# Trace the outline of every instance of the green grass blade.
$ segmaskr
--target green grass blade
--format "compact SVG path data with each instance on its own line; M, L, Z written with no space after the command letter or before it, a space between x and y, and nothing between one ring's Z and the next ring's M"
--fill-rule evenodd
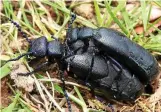
M151 7L148 7L147 6L147 4L145 0L141 0L140 3L141 1L141 7L142 15L142 19L144 27L144 32L146 32L148 22L150 17ZM147 8L148 8L148 12L147 9Z
M14 109L17 103L19 98L20 98L20 94L16 94L16 95L12 103L7 107L2 110L2 112L13 112Z
M105 1L105 5L107 10L112 18L118 25L126 35L128 35L128 31L126 30L125 25L124 27L122 23L121 25L121 23L114 14L111 10L111 8L108 3L109 2Z
M9 64L6 64L0 68L0 79L1 79L6 76L11 72L11 70L9 66Z
M149 24L147 28L148 31L150 28L151 28L160 21L161 21L161 18L159 18L152 23L147 23Z
M58 84L54 84L54 89L59 92L59 93L64 94L63 90L62 89Z
M10 18L11 18L11 17L14 13L13 12L13 8L11 4L11 1L4 0L3 3L3 8L6 16Z
M86 105L84 100L80 92L79 91L79 90L75 85L74 88L80 100Z
M125 7L122 12L123 19L124 21L128 32L130 32L130 28L129 25L131 25L131 24L128 13L127 12L125 9ZM129 37L129 33L127 36Z
M119 3L117 7L115 8L110 7L113 13L113 15L117 15L118 12L122 10L125 6L126 4L126 0L122 1L118 1L118 3ZM110 26L110 25L113 20L113 19L110 14L109 12L108 16L108 20L106 24L105 22L105 26ZM109 1L108 4L111 4L111 1ZM106 3L105 1L105 5L106 7ZM108 10L107 9L107 11L108 11Z
M86 111L88 110L86 104L82 101L74 96L72 94L68 93L69 98L75 102L83 108L83 110L87 110ZM55 84L54 85L54 89L62 94L64 94L63 90L62 89L59 85Z
M94 0L95 14L96 12L97 23L100 28L102 21L100 10L98 5L98 1Z
M70 10L69 10L65 7L59 6L58 4L51 2L43 1L43 3L47 4L53 7L66 14L70 15ZM76 20L77 22L82 24L88 27L95 28L97 28L97 26L91 23L91 22L84 18L80 16L77 16Z
M157 1L152 1L161 8L161 2L159 0Z
M10 16L8 12L9 6L8 2L10 1L3 1L3 8L6 16L10 18Z

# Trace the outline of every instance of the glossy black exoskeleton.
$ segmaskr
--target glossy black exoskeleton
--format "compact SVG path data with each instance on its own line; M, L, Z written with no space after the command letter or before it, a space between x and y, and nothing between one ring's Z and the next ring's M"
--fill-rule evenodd
M78 49L80 50L76 50L75 55L69 57L64 61L67 63L65 64L70 63L70 71L72 71L75 75L76 73L77 78L85 81L89 83L96 93L98 94L98 90L100 95L103 95L108 98L111 98L119 100L133 101L138 97L139 97L143 90L143 86L136 76L125 67L123 65L119 64L109 56L103 54L98 51L93 56L93 51L95 51L95 48L91 47L89 43L89 45L88 49L84 52L82 46L83 45L81 41L77 41L72 47L74 49ZM90 72L90 77L89 75ZM80 49L79 47L80 45Z
M158 65L156 60L149 52L139 45L131 41L131 40L121 33L115 30L106 28L102 28L94 29L86 27L82 27L84 28L73 28L70 35L70 38L68 38L68 43L71 44L72 44L78 41L79 40L83 40L81 41L85 42L87 49L88 47L88 41L92 38L94 42L94 45L98 48L100 52L103 52L109 55L120 63L122 64L136 75L142 83L146 84L151 82L156 76L158 71Z
M94 29L86 27L78 28L72 28L72 24L76 16L72 16L71 20L68 26L68 30L67 32L66 39L63 44L57 39L49 42L47 40L45 37L41 37L32 41L28 39L25 33L23 32L18 24L11 20L12 23L16 25L18 29L27 40L30 44L30 48L29 52L22 55L15 59L8 60L7 62L17 60L23 56L27 55L31 55L37 57L43 57L47 56L50 62L55 59L60 67L61 71L63 71L67 69L74 73L78 78L85 81L88 85L96 90L101 94L110 98L121 100L135 100L139 96L140 96L143 90L145 84L150 83L157 75L158 69L158 65L156 59L142 47L137 44L133 42L121 33L117 31L111 29L103 28ZM64 93L65 93L70 110L71 112L71 109L67 95L64 88ZM63 72L61 72L62 80L64 84ZM25 75L34 73L33 72L27 73L23 75Z
M59 59L57 60L62 61L61 59L66 55L65 48L61 42L62 41L60 41L54 37L53 36L51 37L55 39L51 41L47 41L46 37L43 36L33 40L31 40L28 38L26 33L22 31L21 26L17 23L10 19L9 19L11 22L12 23L18 28L18 30L22 35L29 43L29 51L26 53L22 54L16 58L12 59L6 61L6 63L11 61L15 61L18 60L24 56L28 56L26 55L32 56L36 58L40 58L47 57L48 59L49 60L44 63L43 63L40 65L34 70L30 72L26 73L17 73L20 75L24 75L24 76L33 74L33 73L38 71L43 67L47 65L51 64L55 62L55 59ZM69 99L66 91L65 88L64 73L65 68L63 64L61 64L60 69L60 76L63 83L63 88L64 94L66 98L68 106L69 112L71 112L71 107Z
M87 82L93 87L101 92L105 96L120 100L135 100L139 96L140 96L145 85L149 84L153 79L155 79L158 73L158 65L157 61L149 52L139 45L133 42L123 34L115 30L101 27L103 28L94 29L87 27L83 27L79 28L78 27L69 29L71 30L67 32L67 44L69 48L75 55L66 58L65 62L70 65L71 71L78 77L83 80Z

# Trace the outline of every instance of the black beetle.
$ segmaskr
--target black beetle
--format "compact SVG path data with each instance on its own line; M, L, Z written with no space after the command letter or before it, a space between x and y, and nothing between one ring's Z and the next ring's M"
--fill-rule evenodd
M94 55L93 56L93 52L95 48L91 47L91 45L90 43L88 48L84 53L82 46L83 45L81 41L76 41L76 43L74 43L78 46L72 45L73 50L74 49L78 49L80 50L76 50L75 55L68 57L64 62L68 63L66 64L70 63L70 71L72 71L76 75L78 79L85 80L89 85L92 90L93 88L95 92L101 94L107 97L107 98L111 98L119 100L133 101L134 100L141 94L143 90L143 86L140 82L135 76L135 75L130 72L127 68L122 65L119 64L109 56L102 54L100 56L100 52L98 52ZM90 73L90 77L89 75ZM87 78L88 76L88 80Z
M23 56L28 55L32 55L36 57L42 57L47 56L50 63L55 58L59 65L61 70L65 70L68 68L82 80L83 80L96 90L99 89L100 93L108 97L120 100L135 100L142 92L143 88L143 84L147 84L151 82L157 75L158 70L158 66L157 62L154 57L143 48L137 44L133 42L121 33L117 31L111 29L103 28L94 29L85 27L79 28L72 28L72 24L75 18L76 17L72 17L70 22L68 26L67 36L65 41L62 45L59 40L56 39L52 41L48 42L45 37L41 37L32 41L28 39L25 33L23 32L18 24L11 20L10 21L15 24L18 29L27 40L30 44L30 51L27 53L18 57L19 58L9 60L6 62L17 60ZM69 106L70 104L67 95L64 88L64 90L67 100ZM28 75L33 73L31 71ZM63 76L62 79L63 83L64 82Z
M71 25L67 33L67 44L72 51L73 49L74 55L69 57L64 61L68 64L70 64L71 70L76 75L83 80L90 83L90 87L91 86L105 92L100 93L105 93L104 95L115 99L128 100L133 100L137 98L141 93L143 85L147 85L154 79L155 79L158 73L158 65L157 61L149 52L139 45L133 42L129 39L123 34L115 30L101 27L103 28L94 29L86 27L76 28L72 28Z
M82 40L85 41L86 46L88 46L88 41L92 38L96 47L98 48L100 52L103 52L109 55L120 63L122 64L134 73L139 79L142 83L147 84L151 82L157 75L158 71L158 64L155 58L146 50L144 48L133 42L124 35L121 33L115 30L106 28L102 28L94 29L86 27L82 27L84 28L73 28L70 34L70 38L68 38L68 43L71 44L78 41L78 40Z
M12 59L6 61L5 63L12 61L14 61L18 60L24 56L28 55L33 56L37 58L42 58L46 56L47 56L48 60L47 62L43 63L40 65L34 70L30 72L26 73L18 73L18 75L30 75L37 71L39 71L42 67L55 62L55 59L59 59L59 61L62 61L62 59L65 55L66 57L67 51L65 46L63 46L63 45L59 40L52 36L55 39L49 42L47 41L46 37L43 36L33 40L31 40L28 38L26 33L22 31L21 26L17 23L10 19L9 19L11 22L12 23L18 28L18 30L22 35L29 43L29 52L25 53L21 55L16 58ZM61 81L63 82L63 91L67 101L69 112L71 112L71 107L70 103L69 98L65 89L65 85L64 76L63 76L65 71L63 70L65 70L65 66L62 64L60 64L59 68L60 68L59 72L60 72Z

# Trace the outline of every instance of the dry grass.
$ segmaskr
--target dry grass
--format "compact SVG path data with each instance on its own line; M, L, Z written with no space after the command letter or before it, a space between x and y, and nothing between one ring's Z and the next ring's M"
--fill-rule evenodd
M70 18L70 11L77 12L77 18L73 26L86 26L94 28L101 27L108 27L116 29L122 32L126 35L131 39L141 45L150 52L157 57L161 56L161 32L159 28L160 27L161 15L152 20L150 18L152 14L151 12L154 6L158 6L158 10L161 10L161 4L158 2L149 1L151 2L125 2L121 1L117 2L108 2L89 1L87 2L67 1L66 2L62 1L22 1L16 2L12 1L1 1L1 55L0 57L2 65L5 60L16 57L20 54L27 52L28 48L28 43L18 34L18 30L8 21L6 17L11 18L22 26L23 31L27 33L30 39L34 39L44 35L49 40L51 40L51 35L52 35L63 40L65 38L66 32L67 24ZM4 81L4 77L8 79L7 86L12 91L12 95L8 96L8 100L10 97L10 104L6 107L0 107L3 109L2 112L20 111L35 112L67 111L67 106L66 101L62 93L61 82L57 73L56 69L51 68L48 72L39 72L31 76L27 77L17 76L16 73L21 72L21 73L32 70L28 63L26 58L22 58L19 62L11 63L6 64L5 66L1 67L1 73L0 78ZM72 101L72 107L74 111L79 112L84 111L84 112L97 110L99 111L140 112L161 112L161 81L160 76L158 79L159 85L158 85L155 93L151 95L147 94L143 94L140 98L135 101L134 105L128 104L123 103L112 100L95 101L93 97L91 97L89 89L83 85L77 84L75 80L70 78L67 79L66 83L69 96ZM83 98L88 98L88 100L84 101ZM81 91L78 90L79 87ZM3 90L0 91L3 93ZM80 91L82 94L81 96Z

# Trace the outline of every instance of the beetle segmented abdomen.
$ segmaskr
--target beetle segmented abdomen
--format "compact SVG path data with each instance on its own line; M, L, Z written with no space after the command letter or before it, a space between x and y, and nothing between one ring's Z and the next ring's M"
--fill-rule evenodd
M132 101L139 97L143 91L143 86L137 78L126 68L122 65L122 72L118 72L119 70L119 68L112 63L111 62L109 59L107 62L109 71L108 75L105 77L104 78L91 81L91 83L95 83L95 87L97 92L97 89L101 91L102 94L108 98L111 98L119 100L125 100Z
M127 100L131 101L136 99L141 94L143 90L143 86L137 78L126 68L122 65L122 72L119 67L118 67L109 59L107 59L107 60L100 56L94 56L94 63L91 72L92 73L89 79L89 84L92 85L93 88L102 92L102 94L108 98L111 98L119 100ZM67 64L68 63L70 62L71 70L79 79L84 80L85 80L88 75L88 69L90 68L92 61L92 55L88 53L83 53L85 54L81 54L70 57L66 59Z
M119 62L121 63L128 68L134 73L136 74L139 79L140 80L144 83L146 84L150 82L156 75L158 71L158 65L156 60L149 52L139 45L133 42L128 38L119 32L111 29L103 28L99 28L97 32L100 34L96 36L92 36L95 38L95 42L98 47L109 55L110 55Z

